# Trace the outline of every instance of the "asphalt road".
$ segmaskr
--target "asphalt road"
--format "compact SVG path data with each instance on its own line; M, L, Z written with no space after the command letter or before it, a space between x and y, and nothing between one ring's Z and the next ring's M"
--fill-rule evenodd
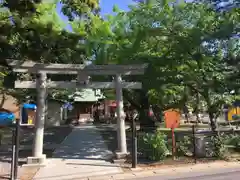
M152 176L152 177L136 178L136 180L194 180L192 179L197 180L239 180L240 178L240 169L234 168L230 169L226 168L228 169L222 169L210 171L209 170L204 172L195 172L183 173L173 174L168 176L166 175Z

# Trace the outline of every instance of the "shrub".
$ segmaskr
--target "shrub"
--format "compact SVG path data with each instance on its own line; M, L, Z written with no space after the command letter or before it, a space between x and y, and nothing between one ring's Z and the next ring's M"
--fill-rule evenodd
M152 134L147 133L139 137L139 149L143 156L148 158L151 160L157 161L165 159L168 154L169 156L169 151L167 147L167 136L159 131L155 132L157 133L150 133Z
M193 146L193 142L192 138L188 136L184 136L182 140L177 143L177 151L178 155L183 156L181 155L186 156L191 156L194 154L191 151L191 147Z
M236 135L230 134L232 135L227 135L225 138L225 144L227 145L231 145L237 147L235 148L240 147L240 135L238 134L234 134Z
M222 135L215 135L217 136L212 136L211 138L213 145L213 156L214 156L221 159L227 159L228 151L227 147L225 143L226 139L227 138Z

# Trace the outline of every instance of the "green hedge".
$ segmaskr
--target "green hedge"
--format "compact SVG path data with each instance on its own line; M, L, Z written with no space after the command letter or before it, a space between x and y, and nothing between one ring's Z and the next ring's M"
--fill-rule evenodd
M153 134L148 133L141 135L138 139L138 148L140 153L145 157L151 160L155 160L157 161L165 159L169 154L169 151L167 145L167 136L159 131L157 131L157 132Z

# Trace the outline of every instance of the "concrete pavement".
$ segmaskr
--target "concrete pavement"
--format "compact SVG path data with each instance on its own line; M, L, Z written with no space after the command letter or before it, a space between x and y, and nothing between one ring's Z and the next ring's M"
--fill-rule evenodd
M239 180L240 176L240 172L239 168L232 168L228 169L214 170L209 170L201 172L193 172L182 174L180 174L178 173L166 176L163 175L150 177L139 178L130 179L133 180L135 179L140 180L160 180L158 179L165 180L193 180L191 179L200 180Z
M218 162L199 164L194 164L184 165L180 167L161 167L154 169L148 170L139 168L130 172L126 173L121 173L113 175L99 176L83 178L77 178L73 180L124 180L122 179L129 180L160 180L158 179L165 180L190 180L194 179L199 180L215 180L214 178L218 177L219 176L224 176L226 180L228 180L227 177L231 177L230 178L229 180L235 180L234 178L238 175L238 171L240 168L240 163L238 162L230 162L218 161ZM210 176L213 179L209 179ZM238 178L239 179L240 175Z
M67 137L59 147L55 151L53 154L53 158L47 160L46 166L41 168L37 173L34 178L34 180L68 180L76 178L83 178L93 176L99 176L103 175L112 174L122 173L122 169L116 165L106 161L107 159L111 158L112 154L108 149L102 137L97 128L93 125L82 125L84 126L75 127L73 131Z

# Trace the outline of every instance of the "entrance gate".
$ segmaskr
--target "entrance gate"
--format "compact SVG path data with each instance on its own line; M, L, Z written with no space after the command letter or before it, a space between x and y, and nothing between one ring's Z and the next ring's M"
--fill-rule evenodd
M37 90L37 103L38 107L35 128L35 135L33 149L33 157L28 157L28 163L35 163L42 164L46 158L43 152L44 123L46 115L46 107L47 89L51 88L58 89L83 89L87 88L102 89L109 89L116 88L117 117L117 121L118 147L117 157L121 157L127 154L126 136L125 129L125 116L123 108L123 101L122 90L123 88L130 89L142 89L142 83L138 82L126 82L122 80L122 75L140 75L144 74L147 64L135 65L93 65L71 64L44 64L32 62L26 62L22 63L17 60L8 60L8 64L12 67L14 72L21 73L27 73L36 74L36 81L15 81L15 88L28 88ZM61 81L52 81L47 79L47 74L77 74L77 82ZM88 79L90 75L108 75L115 76L114 81L110 82L92 82Z

